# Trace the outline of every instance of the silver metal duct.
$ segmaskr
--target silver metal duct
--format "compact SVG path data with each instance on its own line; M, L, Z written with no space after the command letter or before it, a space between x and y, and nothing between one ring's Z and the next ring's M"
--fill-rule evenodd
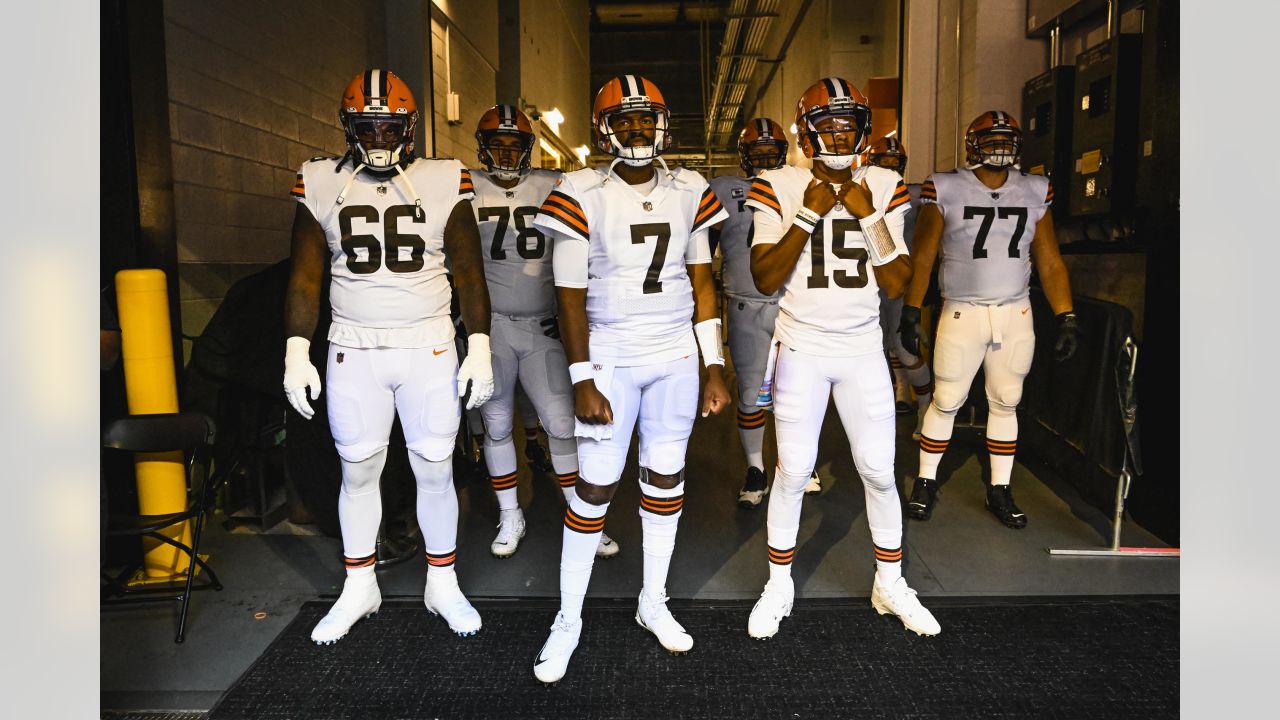
M745 93L759 60L763 58L763 47L773 20L778 16L780 0L731 0L725 19L726 28L720 52L715 63L714 79L708 100L706 123L706 145L714 150L729 146L738 125Z

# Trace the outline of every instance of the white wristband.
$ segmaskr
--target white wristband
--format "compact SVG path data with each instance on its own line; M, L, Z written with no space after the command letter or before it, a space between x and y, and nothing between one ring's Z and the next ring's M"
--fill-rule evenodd
M589 380L594 378L594 368L592 363L583 361L569 365L569 374L571 379L571 383L575 385L585 380Z
M821 217L807 208L802 206L796 213L793 223L810 234L814 231Z
M723 366L725 362L722 351L722 345L720 337L721 319L715 318L696 323L693 328L704 364L708 367L715 365Z

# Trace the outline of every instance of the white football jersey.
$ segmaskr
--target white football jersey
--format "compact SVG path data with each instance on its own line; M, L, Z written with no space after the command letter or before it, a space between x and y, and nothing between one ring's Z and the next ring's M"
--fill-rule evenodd
M884 345L879 319L880 296L859 221L839 204L821 219L784 286L779 315L775 325L775 337L794 349L822 356L848 356L880 351ZM814 177L810 169L790 166L764 172L754 180L745 205L755 211L753 245L777 244L794 220L797 210L803 207L803 193ZM874 207L882 214L896 247L895 255L907 253L902 233L904 215L909 206L909 191L895 172L874 166L855 168L850 182L866 181L872 193Z
M750 247L753 239L754 227L752 220L752 211L745 206L746 196L752 184L752 178L734 176L720 176L710 181L710 186L729 215L720 229L719 246L723 261L723 278L725 294L731 297L752 300L778 299L782 290L772 296L767 296L759 292L755 286L750 267Z
M1011 170L1003 186L994 190L986 186L968 168L932 174L922 186L922 202L936 204L943 215L944 229L940 247L939 285L943 299L989 305L998 305L1028 297L1031 266L1030 248L1037 224L1045 215L1052 201L1053 189L1048 177Z
M555 233L554 273L557 286L587 288L586 310L590 329L590 352L592 361L628 366L670 361L698 351L691 328L695 301L686 265L711 262L706 227L727 217L724 209L701 175L682 168L669 175L657 167L657 185L647 196L615 175L589 168L567 174L544 202L534 224Z
M316 158L302 165L292 195L309 209L324 230L331 255L331 303L333 322L327 339L347 347L427 347L451 341L455 335L450 316L451 291L446 276L443 237L445 224L456 202L473 198L473 185L468 171L456 160L415 159L404 171L423 203L420 209L415 206L414 195L399 173L377 175L364 169L352 179L353 167L348 163L339 167L339 158ZM336 199L351 179L342 204Z
M506 315L547 317L555 314L555 297L552 273L550 237L532 225L538 209L561 176L560 172L532 169L525 173L515 187L508 189L499 186L482 170L473 171L472 176L475 187L474 207L480 232L486 277L492 311Z

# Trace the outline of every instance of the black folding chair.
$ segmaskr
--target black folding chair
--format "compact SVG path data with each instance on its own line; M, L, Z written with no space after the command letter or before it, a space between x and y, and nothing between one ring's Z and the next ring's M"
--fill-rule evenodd
M105 449L135 453L183 451L186 458L187 505L184 511L161 515L114 515L108 518L106 532L108 536L144 536L174 547L190 557L185 584L181 593L174 596L174 584L157 587L127 587L127 580L142 566L135 562L114 577L103 571L103 604L112 604L174 600L182 602L175 643L183 643L190 597L193 590L208 589L223 590L213 570L199 556L204 516L217 486L228 473L216 473L212 479L207 471L216 432L213 421L201 412L176 413L125 416L111 421L103 432L102 445ZM195 522L191 547L170 537L161 531L193 518ZM205 575L200 585L194 584L197 565ZM197 483L196 467L204 468Z

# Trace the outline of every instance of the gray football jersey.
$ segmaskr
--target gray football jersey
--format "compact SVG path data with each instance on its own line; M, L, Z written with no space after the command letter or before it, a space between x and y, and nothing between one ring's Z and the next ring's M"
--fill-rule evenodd
M471 172L476 192L473 202L480 233L486 278L493 312L519 316L549 316L555 313L555 294L553 282L551 244L545 233L533 225L534 216L560 177L560 172L532 169L524 175L518 185L510 189L499 187L482 169Z
M721 176L711 180L710 185L729 215L721 227L719 245L723 260L723 281L726 295L737 298L754 300L777 299L781 294L781 289L772 296L762 295L755 286L750 267L750 248L753 230L752 211L743 206L751 183L751 178L732 176Z
M943 215L944 227L940 250L942 257L939 273L940 288L943 299L989 305L1011 302L1028 296L1031 267L1030 246L1034 237L1036 225L1047 212L1053 197L1052 187L1047 177L1010 171L1004 185L997 189L988 188L967 168L932 174L921 189L921 201L936 203Z

